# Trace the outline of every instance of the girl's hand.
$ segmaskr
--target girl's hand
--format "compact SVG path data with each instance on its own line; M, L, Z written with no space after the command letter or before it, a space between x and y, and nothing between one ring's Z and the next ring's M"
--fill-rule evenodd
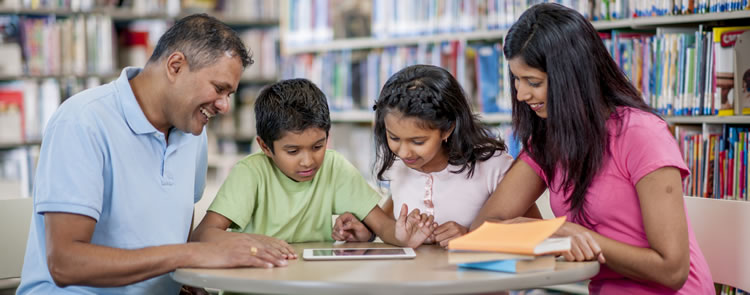
M435 243L439 243L441 247L447 248L449 241L455 238L462 236L468 232L468 228L467 228L452 221L450 221L438 226L435 230L433 234Z
M398 218L396 222L395 237L398 241L412 248L416 248L432 235L434 230L437 226L432 215L423 214L417 209L414 210L407 215L408 208L406 204L403 204Z
M332 233L332 238L337 241L358 242L369 242L373 234L365 225L352 214L347 212L338 216L335 222Z

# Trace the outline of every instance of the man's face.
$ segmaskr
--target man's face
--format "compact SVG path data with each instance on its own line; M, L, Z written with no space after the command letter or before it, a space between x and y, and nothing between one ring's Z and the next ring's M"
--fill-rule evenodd
M327 136L324 130L319 128L308 128L300 132L294 132L288 131L283 133L282 137L273 142L273 146L274 152L272 153L268 146L258 136L258 141L265 154L272 159L277 167L288 177L298 182L308 181L313 179L324 160L327 141Z
M236 91L243 69L240 59L227 54L219 57L211 64L197 70L183 70L175 75L175 92L168 95L167 104L164 109L169 123L177 129L197 135L201 134L204 127L213 116L228 112L230 107L229 96Z

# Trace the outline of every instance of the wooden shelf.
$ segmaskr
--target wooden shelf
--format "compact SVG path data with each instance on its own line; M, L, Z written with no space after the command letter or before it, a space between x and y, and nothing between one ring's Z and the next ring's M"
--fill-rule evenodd
M394 46L415 45L423 43L432 43L455 40L464 40L468 41L479 40L495 40L502 39L507 32L506 30L495 30L460 33L452 33L406 37L386 38L374 38L370 37L333 40L319 43L301 44L289 44L283 42L283 54L288 55L344 50L350 50L380 48ZM695 23L750 18L750 11L741 11L684 15L674 15L651 17L643 17L604 21L595 21L591 23L598 30L607 30L621 28L652 28L664 25Z
M349 111L330 111L330 116L332 123L374 123L374 111L356 110L351 110Z
M513 122L512 121L512 115L510 114L496 113L480 113L480 120L485 123L488 124L509 123Z
M700 124L704 123L717 124L750 124L750 116L673 116L671 117L665 117L666 121L671 124Z
M699 14L679 15L673 15L649 17L641 17L608 21L596 21L592 23L597 30L604 30L620 28L646 28L667 25L697 23L702 23L716 21L750 18L750 11L746 10L741 11L725 12Z
M350 111L331 111L330 113L331 121L335 123L374 123L374 112L362 110L352 110ZM479 115L482 122L489 124L506 123L510 123L512 118L510 114L486 114L480 113Z
M81 14L98 14L111 16L114 21L130 21L146 19L151 19L174 20L192 14L192 13L182 13L176 16L171 16L164 12L144 13L137 13L125 8L104 7L102 8L95 8L89 11L75 11L67 9L16 9L0 8L0 14L40 15L71 16ZM204 12L215 17L228 25L242 27L265 26L275 26L279 24L279 19L251 19L230 15L226 15L209 11ZM195 13L202 13L197 11Z
M484 31L461 33L453 33L394 38L355 38L335 40L326 42L298 45L290 45L282 41L284 54L290 55L295 54L333 51L338 50L348 50L380 48L395 46L425 44L456 40L464 40L468 41L477 40L495 40L503 38L506 32L505 30L499 30L495 31Z
M30 141L26 142L19 142L15 143L7 142L0 142L0 150L5 150L28 146L41 145L41 141Z
M109 79L113 79L117 78L120 74L118 71L117 73L101 74L61 74L39 75L16 75L0 76L0 81L18 80L27 79L41 79L52 78L56 79L67 78L92 78Z

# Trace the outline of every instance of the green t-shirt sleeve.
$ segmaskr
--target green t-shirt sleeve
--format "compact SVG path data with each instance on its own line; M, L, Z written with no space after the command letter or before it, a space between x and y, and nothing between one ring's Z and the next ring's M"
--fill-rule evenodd
M332 162L334 170L334 176L336 189L335 190L333 206L334 214L341 214L346 212L350 212L355 215L358 219L363 220L378 203L381 197L367 182L355 167L342 156L337 153L330 153L334 158Z
M250 166L250 164L244 160L235 165L222 185L208 210L219 214L227 218L234 223L229 227L243 232L250 222L256 205L258 181L259 177L256 172Z

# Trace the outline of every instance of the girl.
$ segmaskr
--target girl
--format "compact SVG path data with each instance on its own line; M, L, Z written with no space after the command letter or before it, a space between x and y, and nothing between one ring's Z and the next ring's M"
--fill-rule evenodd
M564 255L567 260L599 260L603 265L599 274L593 278L589 287L592 294L714 294L714 289L709 269L694 237L685 213L681 181L689 173L666 123L648 107L611 58L592 25L575 11L556 4L539 4L528 9L510 29L504 43L504 54L509 61L513 103L513 127L521 142L526 143L521 154L472 224L473 229L489 218L512 219L524 213L536 200L545 189L549 188L551 208L556 216L566 215L569 220L555 235L573 237L572 250ZM523 222L525 218L516 218L510 222Z
M385 203L384 210L393 217L400 214L393 209L405 207L420 210L426 216L433 216L436 226L429 242L435 242L446 248L449 240L465 234L477 214L513 161L503 141L492 136L487 127L483 126L472 112L462 89L454 77L447 71L440 67L425 65L414 65L401 70L387 80L374 107L376 112L375 132L378 169L377 176L380 181L390 181L392 198ZM531 216L541 216L534 206L531 211L536 213Z

